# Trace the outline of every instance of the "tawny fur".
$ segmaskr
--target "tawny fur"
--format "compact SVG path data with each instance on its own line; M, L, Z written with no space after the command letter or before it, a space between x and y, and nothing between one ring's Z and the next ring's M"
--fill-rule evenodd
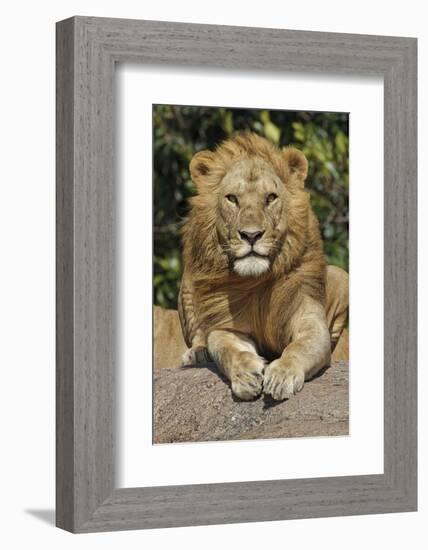
M191 349L188 349L184 340L178 312L174 310L165 309L158 306L154 306L153 322L154 326L154 370L166 368L179 367L182 363L187 364L211 361L210 357L204 354L199 358L194 356ZM346 328L349 291L348 286L348 275L344 270L334 266L327 266L326 289L326 310L327 322L330 333L332 352L331 360L349 360L349 336Z

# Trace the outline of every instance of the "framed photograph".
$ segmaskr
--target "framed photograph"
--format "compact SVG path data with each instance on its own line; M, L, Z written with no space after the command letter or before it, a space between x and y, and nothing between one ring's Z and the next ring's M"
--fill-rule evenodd
M417 508L416 275L416 39L99 18L75 17L57 23L57 526L73 532L86 532L410 511Z

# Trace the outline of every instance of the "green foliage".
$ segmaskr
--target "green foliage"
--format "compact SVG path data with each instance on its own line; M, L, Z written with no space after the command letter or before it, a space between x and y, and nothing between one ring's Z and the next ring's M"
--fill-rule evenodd
M189 174L188 165L194 153L207 148L212 149L222 140L239 130L250 130L258 133L279 146L293 145L302 150L309 161L309 174L306 186L311 194L311 203L320 223L328 263L348 269L348 115L343 113L305 112L160 105L155 105L153 109L154 182L154 303L165 307L176 308L178 290L182 271L180 238L179 231L181 222L187 211L187 199L194 194L194 187Z

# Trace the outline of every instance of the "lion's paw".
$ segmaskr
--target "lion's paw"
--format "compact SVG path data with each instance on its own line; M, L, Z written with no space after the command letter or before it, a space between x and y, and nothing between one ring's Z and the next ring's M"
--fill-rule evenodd
M231 383L232 392L237 397L243 400L253 400L261 394L263 387L263 373L265 365L263 359L250 352L241 352L234 362L234 366L232 370Z
M280 401L289 398L303 388L305 376L302 368L291 365L287 365L281 358L274 361L266 368L264 378L264 393L271 395L276 400Z

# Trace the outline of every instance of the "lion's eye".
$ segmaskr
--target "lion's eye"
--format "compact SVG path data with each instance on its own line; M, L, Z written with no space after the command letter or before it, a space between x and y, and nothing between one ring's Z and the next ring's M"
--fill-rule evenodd
M266 199L266 203L269 204L275 201L278 197L275 193L271 193L267 195Z
M238 204L238 200L237 196L232 194L228 194L227 196L226 194L226 199L230 202L237 205Z

